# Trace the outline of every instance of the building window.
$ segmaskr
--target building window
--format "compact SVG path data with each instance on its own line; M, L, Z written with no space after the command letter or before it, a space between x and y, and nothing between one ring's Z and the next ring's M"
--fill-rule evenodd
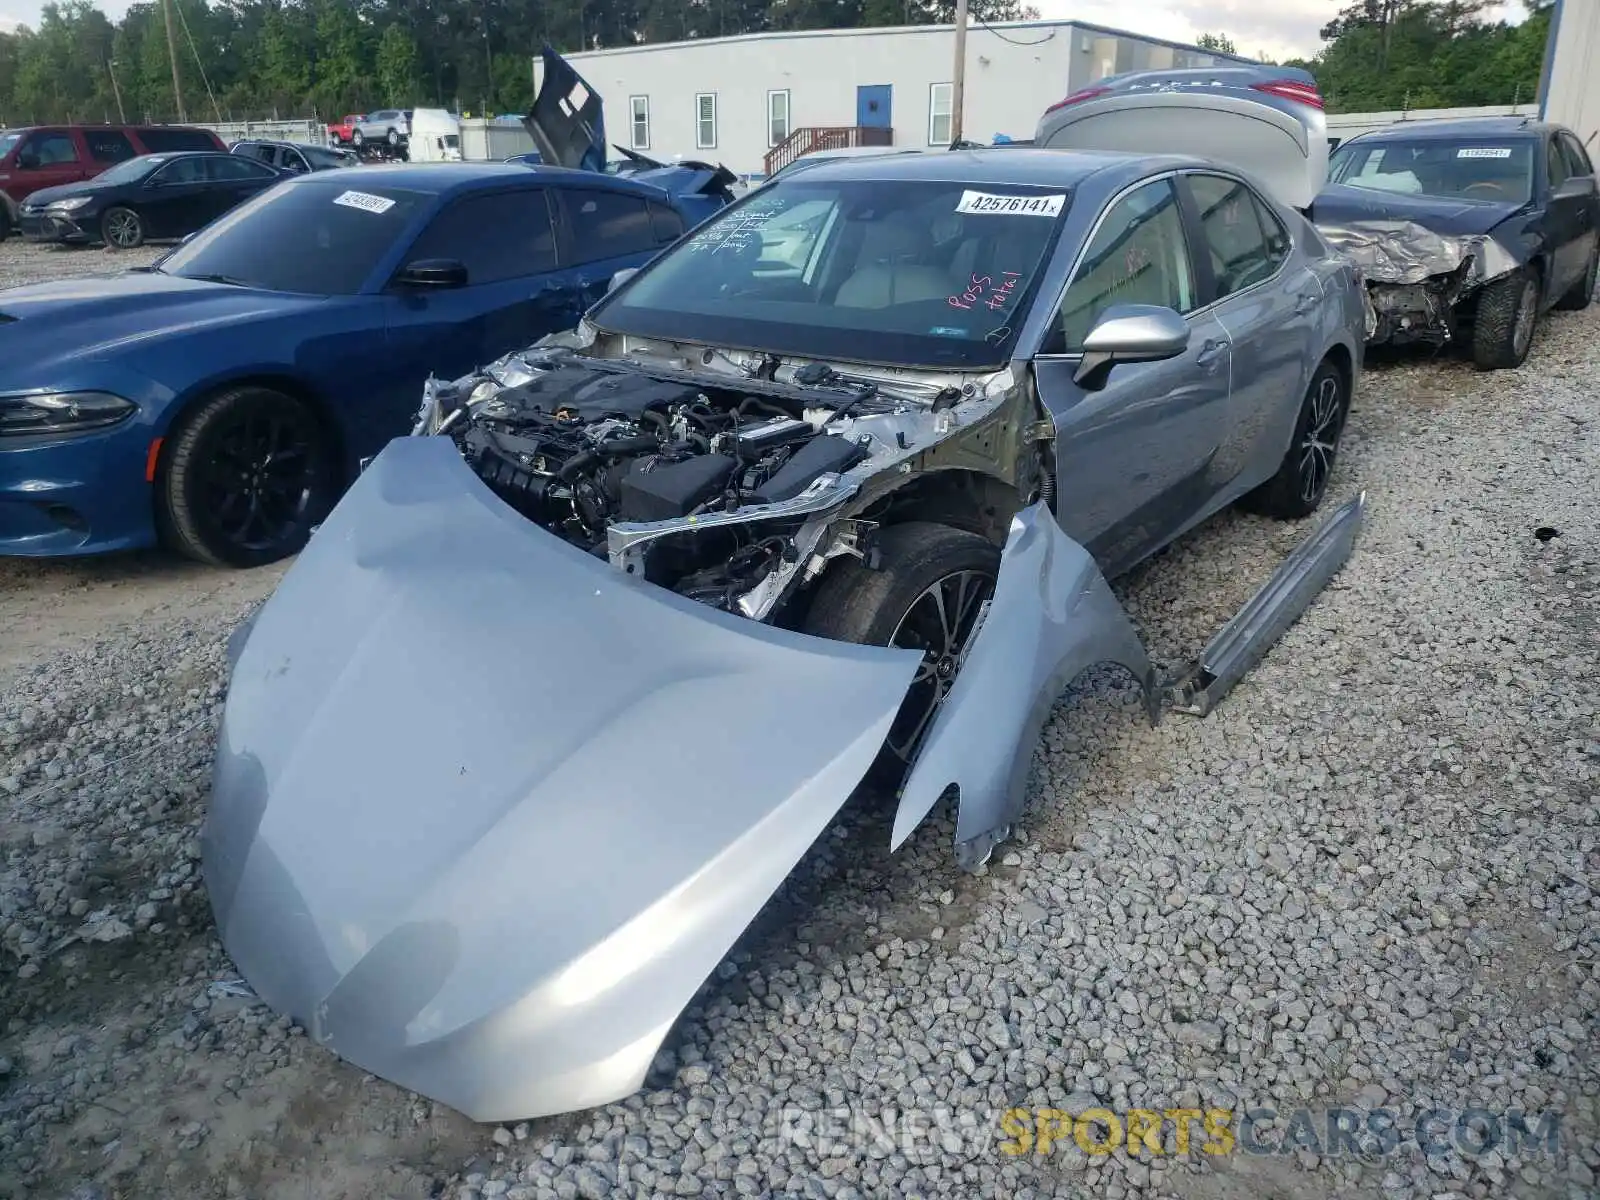
M769 148L775 148L786 140L790 133L790 92L786 90L768 91Z
M928 135L929 146L949 146L952 138L953 83L935 83L930 86L930 97Z
M712 93L702 93L695 96L696 116L696 144L698 149L711 149L716 147L717 137L716 95Z
M649 102L647 96L631 96L630 100L631 118L631 149L643 151L650 148Z

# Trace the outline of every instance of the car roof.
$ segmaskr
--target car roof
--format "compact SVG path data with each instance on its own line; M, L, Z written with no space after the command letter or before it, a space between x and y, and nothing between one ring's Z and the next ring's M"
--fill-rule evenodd
M1403 121L1358 136L1362 142L1404 140L1455 139L1475 137L1518 137L1531 139L1560 127L1517 116L1485 117Z
M662 189L649 184L589 171L498 162L444 163L377 165L362 168L360 178L374 186L389 186L447 197L479 190L487 190L506 183L527 183L530 173L535 173L542 182L622 192L658 200L667 194ZM350 187L349 179L334 181L307 174L294 181L295 186Z
M1050 150L1031 147L1001 147L953 151L830 159L805 171L806 186L829 181L868 180L899 180L1006 185L1075 186L1099 172L1137 164L1157 168L1205 166L1204 162L1173 156L1158 156L1113 152Z

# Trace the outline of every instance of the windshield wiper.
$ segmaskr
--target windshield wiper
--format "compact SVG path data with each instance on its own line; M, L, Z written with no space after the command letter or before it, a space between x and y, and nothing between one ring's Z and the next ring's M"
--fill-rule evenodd
M219 273L204 273L183 276L185 278L194 280L247 288L253 286L249 281L230 275Z

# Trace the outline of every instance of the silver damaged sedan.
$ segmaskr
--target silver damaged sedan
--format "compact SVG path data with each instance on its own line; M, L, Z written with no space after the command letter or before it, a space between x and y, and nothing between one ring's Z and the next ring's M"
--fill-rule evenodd
M204 870L224 943L261 998L360 1067L489 1122L598 1106L636 1091L677 1016L810 845L864 780L895 806L893 845L904 843L943 795L955 797L957 861L981 864L1023 811L1030 754L1053 700L1088 666L1118 663L1143 687L1152 721L1166 708L1203 715L1268 648L1347 558L1362 517L1360 497L1322 521L1241 613L1180 674L1160 679L1107 582L1232 503L1288 521L1310 517L1325 497L1359 370L1364 308L1353 268L1251 177L1200 159L1004 148L837 161L752 192L613 288L576 329L427 391L414 436L397 438L369 465L266 603L237 636L204 847Z

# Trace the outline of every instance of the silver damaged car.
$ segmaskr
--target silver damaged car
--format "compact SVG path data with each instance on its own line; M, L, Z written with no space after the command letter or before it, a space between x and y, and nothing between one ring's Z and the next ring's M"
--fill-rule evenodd
M1107 583L1229 504L1296 521L1323 502L1359 370L1364 308L1355 273L1295 211L1232 168L1196 159L1004 148L830 162L750 193L618 285L575 329L453 382L430 382L416 428L373 460L230 650L234 661L203 848L205 873L223 941L260 997L359 1066L488 1122L598 1106L639 1089L671 1025L751 920L863 780L894 803L893 845L907 840L942 796L954 799L959 863L981 864L1023 811L1030 753L1053 702L1085 667L1116 662L1139 682L1153 721L1164 707L1203 715L1296 617L1348 556L1363 513L1360 497L1327 518L1184 672L1160 679Z

